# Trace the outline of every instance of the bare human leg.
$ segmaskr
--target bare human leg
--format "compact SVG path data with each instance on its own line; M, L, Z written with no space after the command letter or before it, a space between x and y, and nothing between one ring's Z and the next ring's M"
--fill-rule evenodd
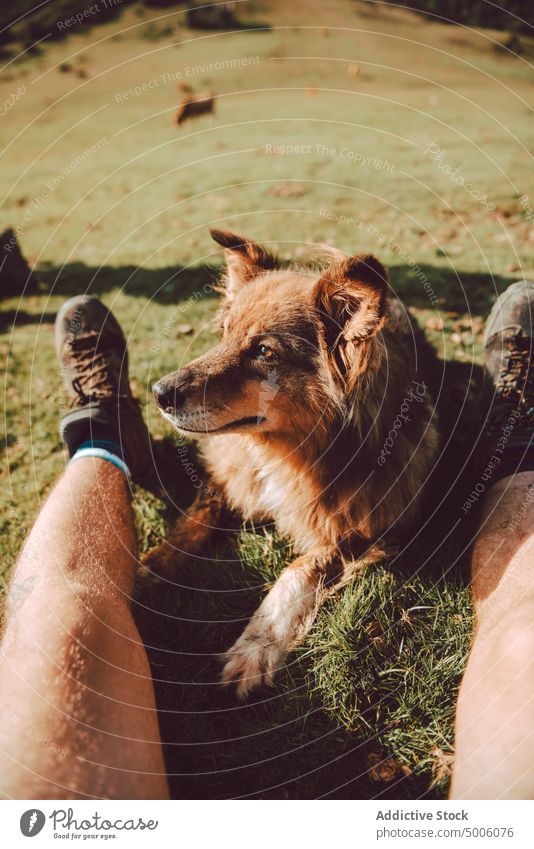
M168 794L152 681L146 653L131 615L130 602L136 568L136 541L130 501L129 475L144 482L153 476L153 444L129 385L127 343L116 319L99 300L80 295L63 304L55 323L56 346L70 408L60 421L60 432L72 459L40 513L15 568L8 596L7 620L0 658L0 702L3 719L0 730L0 791L6 798L161 798Z
M86 457L70 464L44 506L16 565L9 592L6 627L0 655L0 683L2 722L0 728L0 791L8 798L166 798L168 792L151 675L146 653L131 614L129 601L136 567L136 545L127 478L115 465L95 457Z
M499 481L491 488L486 499L482 524L472 555L473 593L478 623L476 634L459 694L456 725L456 759L451 794L452 798L534 798L534 472L528 471Z

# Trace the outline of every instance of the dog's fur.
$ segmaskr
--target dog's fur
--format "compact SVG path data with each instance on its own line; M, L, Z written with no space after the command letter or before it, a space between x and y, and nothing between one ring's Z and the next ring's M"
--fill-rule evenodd
M414 527L421 505L421 490L437 454L438 438L431 399L421 375L414 328L402 306L388 296L387 274L379 261L369 254L352 257L330 249L330 266L322 272L281 268L275 256L260 244L224 231L212 231L213 238L226 249L227 269L222 310L222 338L220 344L200 358L159 381L153 390L163 413L180 432L204 436L203 454L212 480L209 490L224 493L223 501L205 494L164 543L148 555L146 565L155 572L170 571L187 552L200 553L226 507L248 520L273 521L278 531L292 540L298 557L280 576L227 656L222 680L235 683L241 696L262 682L269 683L291 647L306 632L324 595L350 580L361 566L386 555L393 545Z

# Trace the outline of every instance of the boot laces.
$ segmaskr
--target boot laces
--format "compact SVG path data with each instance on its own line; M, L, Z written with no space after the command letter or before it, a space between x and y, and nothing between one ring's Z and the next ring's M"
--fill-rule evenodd
M109 364L109 353L105 350L99 350L97 346L101 334L93 330L70 339L69 344L76 361L76 365L79 375L72 382L72 387L79 399L79 405L84 406L90 402L111 396L125 398L129 396L117 392L117 387L112 379Z

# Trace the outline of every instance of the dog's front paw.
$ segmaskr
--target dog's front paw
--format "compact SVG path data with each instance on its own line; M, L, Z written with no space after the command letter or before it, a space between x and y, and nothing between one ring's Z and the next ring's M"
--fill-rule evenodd
M316 606L316 588L310 582L304 569L287 567L282 573L252 618L241 636L225 656L226 662L221 679L225 685L235 684L239 698L243 698L253 689L264 684L271 685L275 674L283 665L286 656L291 649L306 632L314 618Z
M272 686L274 676L283 665L287 652L287 648L274 638L272 629L259 627L253 620L247 627L241 636L225 655L226 663L223 669L221 679L224 685L235 686L238 697L244 699L252 690L264 685Z

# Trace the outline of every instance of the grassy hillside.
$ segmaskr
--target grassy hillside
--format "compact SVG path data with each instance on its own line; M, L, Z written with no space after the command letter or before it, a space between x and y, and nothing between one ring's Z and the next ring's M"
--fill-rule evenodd
M207 554L206 562L177 577L180 589L153 588L136 610L153 665L173 792L180 797L445 796L452 750L452 720L456 689L470 639L470 610L465 547L473 530L458 521L469 483L455 475L468 452L470 417L479 374L483 321L497 292L512 280L531 275L534 226L532 172L532 69L526 58L501 47L505 35L433 23L411 12L347 0L271 0L240 5L241 30L229 32L188 31L182 10L132 6L107 24L76 25L63 41L44 41L40 54L8 64L0 73L1 229L12 226L36 275L38 294L3 299L0 308L5 445L0 488L0 545L4 580L44 498L66 462L56 429L63 395L53 348L53 318L64 297L84 291L99 294L118 316L129 339L132 379L154 433L167 433L151 402L150 383L212 345L215 297L207 291L221 257L208 235L209 226L225 226L275 245L284 257L306 258L309 242L329 242L351 252L374 251L390 269L392 290L407 303L437 349L440 361L435 377L448 453L435 490L448 496L437 515L430 503L419 535L395 562L372 569L338 601L330 602L274 690L254 703L239 707L217 688L218 653L229 646L269 582L290 556L285 542L264 531L246 527L235 546ZM139 489L135 503L141 551L153 544L178 509ZM172 119L180 98L177 81L217 93L217 113L177 128ZM184 475L177 459L176 480Z

